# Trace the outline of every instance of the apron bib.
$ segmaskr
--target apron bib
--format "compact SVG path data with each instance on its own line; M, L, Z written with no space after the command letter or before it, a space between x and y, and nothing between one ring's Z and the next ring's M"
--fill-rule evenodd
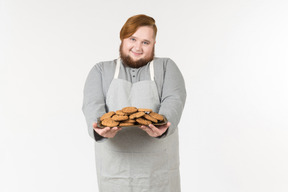
M108 139L102 143L96 144L96 150L97 172L99 188L101 192L168 192L172 189L169 186L169 179L167 147L167 140L150 137L146 132L137 127L123 127L114 138ZM118 79L121 63L118 58L114 78L111 83L107 93L106 102L108 111L116 111L128 106L133 106L139 108L149 108L158 113L160 105L160 101L156 85L154 81L154 73L153 60L150 64L150 72L151 80L140 81L132 84L132 83L122 79Z

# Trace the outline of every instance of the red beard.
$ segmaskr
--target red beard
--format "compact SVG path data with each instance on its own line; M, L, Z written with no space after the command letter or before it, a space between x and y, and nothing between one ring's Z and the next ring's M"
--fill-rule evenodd
M121 43L119 51L120 53L120 57L125 65L126 65L132 68L139 68L146 65L146 64L154 59L154 46L152 52L152 53L149 57L145 58L135 61L128 55L125 55L122 50L122 43Z

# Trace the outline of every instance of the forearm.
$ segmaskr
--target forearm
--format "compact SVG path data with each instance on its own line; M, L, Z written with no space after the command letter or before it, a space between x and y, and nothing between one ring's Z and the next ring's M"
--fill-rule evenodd
M83 104L82 110L84 114L86 120L89 136L97 141L101 140L102 138L101 136L94 131L93 127L93 123L96 122L97 122L97 118L101 116L101 115L105 113L105 105L101 104L98 103L96 98L95 100L89 103L85 104Z
M167 98L166 100L162 102L161 107L159 111L159 113L164 115L171 124L164 135L162 136L167 136L173 134L175 130L177 128L180 121L181 117L185 102L185 98L173 99L175 98Z

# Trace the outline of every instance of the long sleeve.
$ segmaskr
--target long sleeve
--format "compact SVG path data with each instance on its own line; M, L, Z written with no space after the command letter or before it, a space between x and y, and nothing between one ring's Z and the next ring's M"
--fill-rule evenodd
M93 123L98 121L96 119L105 113L105 99L103 91L102 74L101 69L99 65L95 65L90 71L86 80L84 88L84 93L82 109L83 112L87 123L88 128L88 132L91 137L97 141L99 141L103 139L103 137L102 137L95 132L93 128Z
M170 59L169 60L168 58L166 67L164 67L165 70L163 79L163 83L161 99L161 104L160 108L159 113L165 115L168 121L171 122L171 126L168 129L167 133L160 138L162 138L166 137L174 133L174 132L177 128L183 111L186 99L186 92L185 83L182 75L180 71L174 62Z

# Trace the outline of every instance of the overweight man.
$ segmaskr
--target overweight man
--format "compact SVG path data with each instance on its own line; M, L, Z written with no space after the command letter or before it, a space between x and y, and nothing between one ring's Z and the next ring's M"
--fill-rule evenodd
M87 122L89 134L95 142L95 152L99 192L180 192L179 151L178 122L180 121L186 98L186 91L183 77L176 64L169 58L159 58L154 56L154 52L156 40L157 29L155 21L152 17L145 15L136 15L129 18L123 26L120 32L120 37L121 41L119 58L109 61L100 62L93 66L89 73L85 83L83 105L82 109ZM167 119L167 123L160 126L155 126L152 124L146 126L112 127L100 128L97 123L97 119L109 111L116 111L129 106L152 109L155 112L165 116Z

